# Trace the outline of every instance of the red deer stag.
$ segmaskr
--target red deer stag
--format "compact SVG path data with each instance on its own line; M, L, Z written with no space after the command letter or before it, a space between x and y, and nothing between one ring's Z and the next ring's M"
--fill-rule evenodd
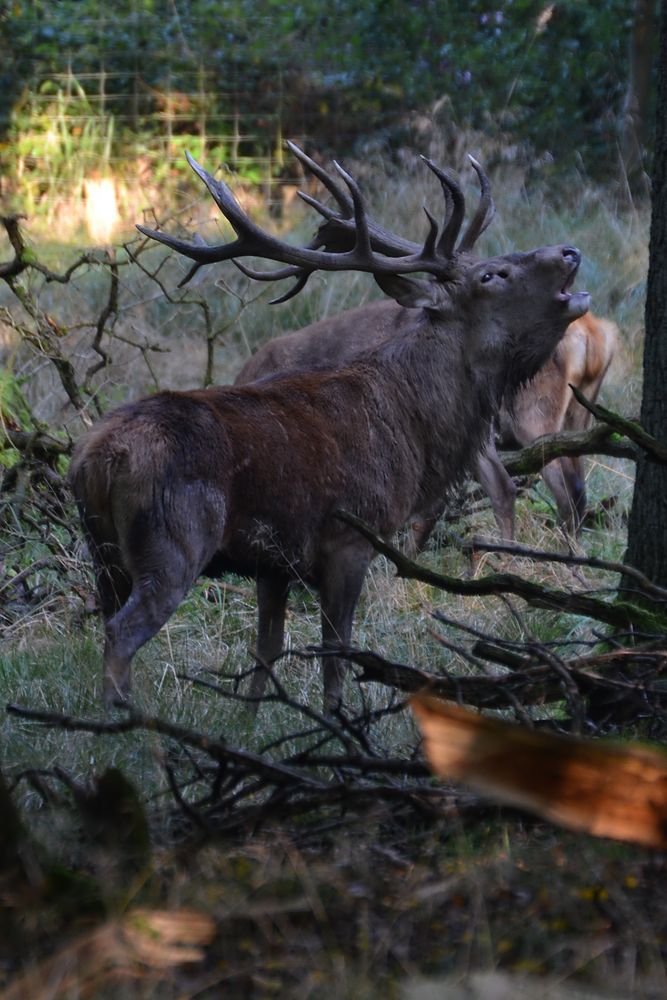
M582 255L568 244L499 256L462 268L458 258L469 250L480 227L480 210L456 247L464 213L464 198L456 181L427 159L452 207L441 227L429 213L429 233L418 251L407 254L399 238L383 232L381 252L370 245L373 232L357 183L338 167L353 201L354 246L349 250L292 246L265 233L244 214L228 187L188 159L233 227L238 238L220 247L188 242L140 227L142 232L187 255L198 264L253 256L283 263L300 288L312 271L358 270L372 273L385 292L411 309L403 333L342 368L282 376L248 386L161 393L113 410L81 437L71 461L70 479L96 566L101 608L105 621L104 694L107 705L128 698L133 654L166 622L198 576L233 571L256 579L258 598L258 661L270 664L282 651L286 601L291 584L302 581L319 589L324 648L349 645L354 611L374 550L367 540L336 515L341 508L360 516L384 537L391 537L415 511L430 509L459 478L483 446L503 392L532 377L553 351L569 323L588 309L589 294L571 291ZM340 704L344 666L342 658L323 658L324 706L331 710ZM251 687L252 697L261 698L267 674L258 668ZM432 275L437 281L406 277L417 272Z
M542 435L565 430L584 430L592 423L592 415L575 401L569 387L573 383L594 403L612 359L616 342L616 325L588 313L571 324L552 355L535 377L517 390L511 408L503 404L486 448L479 455L473 473L489 496L502 538L514 540L516 487L499 458L496 445L496 430L502 447L523 447ZM412 313L395 302L380 300L349 310L269 341L247 360L234 382L239 386L272 374L346 365L364 352L399 334L415 320ZM582 523L586 507L584 463L582 457L563 457L546 464L542 474L555 498L560 519L567 530L576 533ZM345 220L351 215L351 204L345 191L316 163L291 143L291 147L306 170L314 173L333 195L344 213L340 217L309 196L300 195L328 219L320 231L323 244L349 250L351 244ZM418 549L422 549L443 509L441 502L434 511L413 512L413 544ZM483 179L483 196L475 227L475 238L490 224L494 209ZM371 243L381 250L386 232L371 224ZM275 280L285 273L242 270L261 280ZM417 252L418 246L401 240L400 247L404 253ZM459 267L477 262L471 255L459 255Z

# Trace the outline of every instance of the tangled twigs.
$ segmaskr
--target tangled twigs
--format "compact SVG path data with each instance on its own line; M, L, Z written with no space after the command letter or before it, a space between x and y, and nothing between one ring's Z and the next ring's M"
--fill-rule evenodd
M256 753L238 748L185 727L130 709L123 719L86 719L9 704L7 714L48 727L112 738L135 730L158 734L186 753L181 755L190 771L187 780L177 772L177 755L164 753L163 761L181 825L202 832L215 828L216 832L240 830L279 817L303 815L329 807L344 808L386 800L429 811L438 803L451 798L451 791L430 787L427 769L420 760L386 757L348 738L337 753L334 747L323 753L321 738L301 739L299 749L294 752L294 736L286 743L281 760L268 752Z

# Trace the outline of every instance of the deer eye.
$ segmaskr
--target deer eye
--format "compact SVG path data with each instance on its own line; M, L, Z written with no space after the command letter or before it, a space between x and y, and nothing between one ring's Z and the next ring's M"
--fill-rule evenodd
M495 275L491 272L486 272L481 278L481 283L486 283L490 281L491 281L494 276Z

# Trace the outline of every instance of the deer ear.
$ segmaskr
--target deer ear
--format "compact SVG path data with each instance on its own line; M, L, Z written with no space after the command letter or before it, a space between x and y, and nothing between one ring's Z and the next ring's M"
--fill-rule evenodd
M376 282L384 293L395 299L398 304L407 308L421 308L430 309L437 308L442 296L438 292L439 287L436 282L404 277L396 275L375 274L374 276Z

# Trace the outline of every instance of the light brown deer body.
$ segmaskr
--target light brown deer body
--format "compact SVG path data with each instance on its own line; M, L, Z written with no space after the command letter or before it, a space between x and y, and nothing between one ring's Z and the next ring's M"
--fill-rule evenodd
M542 435L562 431L582 431L591 426L593 417L573 396L570 385L577 387L591 402L595 402L614 355L617 342L617 328L613 322L598 317L589 312L570 325L553 355L531 381L517 393L511 409L501 407L498 423L500 447L526 446ZM584 459L580 456L564 456L545 465L542 474L556 501L559 516L567 529L575 533L582 523L586 509ZM480 481L490 496L495 510L497 502L480 464Z
M588 308L588 295L570 292L581 254L567 245L496 257L459 272L453 247L462 219L448 220L436 244L433 227L422 254L391 256L369 252L364 209L349 179L355 197L355 225L359 235L353 256L326 251L298 250L267 237L265 256L285 261L292 269L342 269L348 265L373 272L388 293L411 305L412 320L400 334L342 368L274 377L254 385L158 395L121 407L100 420L79 442L71 463L70 479L95 560L106 633L103 686L107 703L128 697L132 656L169 617L197 577L231 570L256 578L258 593L258 655L268 663L282 651L286 598L293 582L304 582L320 590L323 645L349 645L353 614L374 549L335 514L340 508L355 513L388 538L417 510L429 509L465 473L485 440L503 390L538 371L572 320ZM241 237L218 249L183 243L163 234L152 234L199 261L262 253L255 226L241 214L227 189L198 169ZM343 661L324 658L325 705L331 709L340 702ZM396 274L427 270L444 281L420 282ZM259 671L253 681L253 695L260 697L267 677Z

